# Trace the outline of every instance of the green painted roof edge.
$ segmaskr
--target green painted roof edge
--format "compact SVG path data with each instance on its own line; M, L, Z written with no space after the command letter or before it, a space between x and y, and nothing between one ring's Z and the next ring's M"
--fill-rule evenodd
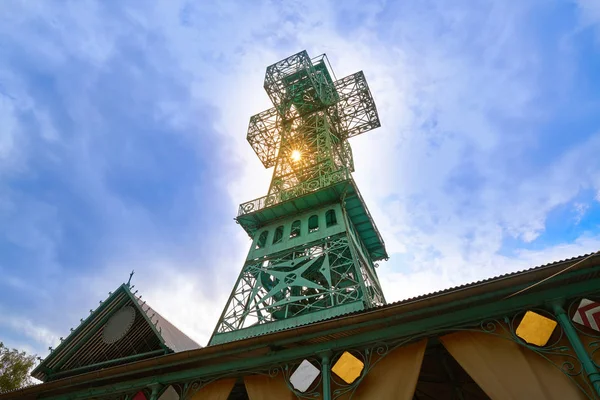
M72 353L72 351L68 351L64 354L60 354L66 348L76 339L78 335L86 329L94 320L94 316L96 315L106 308L117 296L120 291L125 289L126 284L122 284L113 292L109 296L106 300L102 301L100 305L87 316L80 324L77 328L73 329L65 339L54 349L32 370L31 375L32 376L38 379L42 376L47 374L43 370L49 362L53 361L56 357L63 358ZM80 347L83 343L78 343L74 351Z

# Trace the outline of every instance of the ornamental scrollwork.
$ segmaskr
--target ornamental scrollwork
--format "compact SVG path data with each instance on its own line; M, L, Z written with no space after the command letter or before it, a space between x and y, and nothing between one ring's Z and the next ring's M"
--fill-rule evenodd
M523 310L511 315L493 319L487 319L480 322L478 327L470 328L465 327L459 328L451 328L452 331L466 331L481 332L492 335L507 340L513 341L523 347L532 351L544 359L560 371L589 399L594 399L593 394L594 390L591 384L585 376L583 366L569 342L563 329L559 323L548 341L544 346L538 346L528 343L519 337L516 332L520 322L527 310ZM555 320L555 316L547 310L538 308L530 308L529 310L546 317Z
M544 346L538 346L527 343L516 334L516 330L522 318L526 311L522 311L509 316L483 320L478 323L442 328L428 331L426 335L418 335L390 341L381 342L368 347L341 350L334 355L332 365L346 350L365 364L361 375L349 385L331 372L331 378L335 388L332 393L332 399L338 399L345 395L350 400L360 384L377 363L394 350L425 337L441 336L452 332L465 331L485 333L507 340L512 341L536 353L564 374L589 399L593 399L593 388L585 376L582 365L568 341L562 327L558 324L548 343ZM549 312L542 309L530 309L553 320L554 316ZM598 341L590 343L590 347L595 346L594 351L598 349Z
M321 372L311 384L307 390L303 392L298 391L293 385L290 380L293 373L303 360L293 362L276 366L269 369L269 377L274 378L280 374L282 375L287 386L292 393L299 399L312 400L322 398L321 390L322 392L322 376ZM310 362L315 367L322 371L322 367L321 360L315 357L310 357L305 359Z
M277 193L272 194L241 204L238 211L238 216L249 214L278 204L306 194L329 186L350 178L348 168L343 167L337 170L333 171L318 178L306 181Z
M572 324L590 357L596 368L600 368L600 332L585 326L572 322ZM567 312L569 319L573 317L577 311L578 306L583 298L579 297L572 300L568 303ZM600 297L596 296L587 296L584 298L600 303Z
M349 399L351 399L360 384L378 362L380 361L391 352L396 349L421 338L417 336L410 336L412 337L399 339L391 341L379 342L371 346L362 349L358 348L344 350L336 352L332 360L332 366L340 358L344 351L348 352L362 362L364 366L360 376L353 382L350 385L338 377L335 373L331 373L331 379L335 388L332 392L332 399L336 399L349 394Z
M572 347L561 325L557 325L548 342L543 346L538 346L527 343L516 334L526 309L518 312L459 325L446 326L409 336L387 339L372 343L334 349L331 359L332 367L345 350L365 364L360 376L349 385L330 370L330 375L332 386L332 399L352 398L359 386L378 363L396 349L427 337L437 337L456 332L474 332L483 333L514 342L526 349L531 350L560 371L589 399L594 399L594 390L585 373L583 366ZM260 374L275 378L282 377L287 387L301 400L317 400L322 398L323 382L322 372L304 393L296 390L289 380L303 359L294 359L287 362L274 365L226 372L217 376L201 377L182 383L173 383L173 387L181 394L181 399L189 399L197 392L214 381L228 377L237 378L254 374ZM587 340L582 340L586 349L592 357L597 354L600 347L600 333L572 323L578 334ZM124 400L139 389L132 388L112 394L109 386L104 394L106 398ZM322 360L315 355L305 358L321 371L323 370ZM537 308L527 309L548 318L556 320L555 316L545 309ZM581 299L574 299L568 303L567 311L571 318ZM598 359L593 361L598 367Z

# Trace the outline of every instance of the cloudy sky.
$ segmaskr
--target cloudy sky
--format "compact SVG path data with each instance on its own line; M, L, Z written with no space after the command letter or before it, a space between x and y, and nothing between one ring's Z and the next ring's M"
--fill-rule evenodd
M272 170L265 170L245 139L248 117L271 106L262 86L266 66L305 48L312 57L326 52L338 78L363 69L378 107L383 127L352 139L356 168L356 180L386 242L391 258L378 269L388 301L394 301L600 249L600 7L598 0L505 0L305 1L30 1L2 0L0 8L0 342L45 356L53 345L135 271L133 281L148 303L203 345L207 341L245 258L250 240L233 220L238 204L266 194Z

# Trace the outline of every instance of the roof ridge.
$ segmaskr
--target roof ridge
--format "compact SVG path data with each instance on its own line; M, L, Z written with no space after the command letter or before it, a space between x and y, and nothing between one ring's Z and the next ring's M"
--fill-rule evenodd
M157 311L146 301L141 302L142 295L138 296L132 293L132 296L135 298L136 302L149 319L152 324L155 325L159 334L168 348L175 352L203 347ZM147 309L143 310L143 305L146 305ZM150 310L154 314L150 315ZM152 320L156 318L156 322Z

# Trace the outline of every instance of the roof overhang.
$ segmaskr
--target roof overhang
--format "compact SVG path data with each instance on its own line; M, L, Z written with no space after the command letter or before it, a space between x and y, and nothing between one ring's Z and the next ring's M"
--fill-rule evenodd
M600 254L595 254L562 261L419 297L291 329L233 342L153 358L59 380L0 395L0 400L55 397L65 393L80 393L84 397L91 391L98 391L105 387L115 388L121 385L142 384L159 376L164 383L233 371L243 372L252 368L271 366L275 363L311 356L321 351L341 349L353 346L408 336L425 336L445 331L451 331L453 326L468 323L479 324L481 320L500 316L525 308L544 305L548 300L586 296L598 292L600 285Z

